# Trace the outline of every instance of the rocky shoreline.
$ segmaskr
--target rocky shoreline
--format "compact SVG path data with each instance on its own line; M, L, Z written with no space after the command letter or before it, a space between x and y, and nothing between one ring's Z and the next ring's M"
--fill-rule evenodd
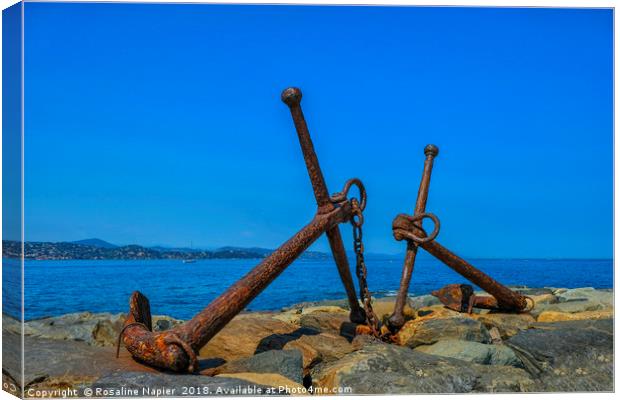
M393 394L428 393L591 391L613 391L613 291L589 288L565 289L548 288L534 289L520 288L521 292L536 300L536 307L530 313L516 314L495 313L480 309L471 315L457 313L443 307L430 295L410 298L407 310L409 320L396 337L397 344L385 344L365 335L355 335L356 326L349 322L346 301L329 301L301 304L276 312L252 312L240 314L200 351L201 375L184 375L164 373L135 362L123 348L119 359L115 359L115 343L125 315L78 313L30 321L25 324L25 397L61 397L70 390L81 396L162 396L248 394ZM3 382L11 384L19 392L16 380L20 373L20 324L9 316L3 315ZM155 330L164 330L182 322L166 316L155 316L154 321ZM394 298L375 299L374 305L378 315L390 314Z

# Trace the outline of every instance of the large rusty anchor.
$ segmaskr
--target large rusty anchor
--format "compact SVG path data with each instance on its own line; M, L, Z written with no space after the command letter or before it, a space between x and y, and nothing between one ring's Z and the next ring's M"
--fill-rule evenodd
M367 321L366 313L358 301L338 225L342 223L354 221L361 216L366 203L366 194L362 183L357 179L351 179L346 183L342 192L330 197L314 149L300 105L302 94L298 88L288 88L282 92L282 101L289 106L296 129L318 207L315 217L303 228L189 321L170 330L156 333L152 331L151 313L148 299L137 290L131 297L128 317L119 336L118 347L122 342L134 358L151 366L179 372L197 372L199 368L197 354L201 348L240 312L301 254L324 233L327 235L333 256L346 292L351 311L350 321L360 324ZM353 186L358 186L360 199L348 198L348 191Z
M518 293L506 287L472 265L436 241L440 226L439 219L433 214L425 212L434 158L438 155L439 149L433 145L428 145L424 150L426 157L417 199L413 215L399 214L393 221L392 227L394 238L399 241L407 240L407 250L399 289L393 313L388 320L388 326L394 332L398 330L404 325L405 321L403 313L418 248L422 248L464 277L493 296L475 296L471 285L449 285L440 290L433 292L447 307L463 312L471 312L473 307L488 308L512 312L520 312L526 310L529 298ZM435 225L431 234L427 234L422 225L423 219L431 219Z

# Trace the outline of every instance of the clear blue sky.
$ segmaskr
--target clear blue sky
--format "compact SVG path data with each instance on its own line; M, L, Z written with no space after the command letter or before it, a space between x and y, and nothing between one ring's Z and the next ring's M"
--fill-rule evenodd
M312 218L316 206L288 110L279 100L281 90L294 84L304 91L303 107L330 191L336 192L348 177L362 177L369 193L365 230L366 251L395 253L404 251L404 244L393 241L390 221L400 212L412 213L427 143L439 145L427 209L442 219L441 243L468 257L611 257L613 227L612 10L441 8L72 4L26 4L25 124L26 240L58 241L97 237L119 244L219 246L226 245L276 247ZM342 226L346 244L350 241L350 226ZM313 248L327 249L325 238Z

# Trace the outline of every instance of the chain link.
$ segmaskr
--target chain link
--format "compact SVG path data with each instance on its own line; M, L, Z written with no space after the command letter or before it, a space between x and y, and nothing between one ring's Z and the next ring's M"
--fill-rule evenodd
M352 213L351 223L353 227L353 245L356 258L356 272L359 283L360 297L363 303L368 325L372 331L373 337L382 338L380 322L372 307L372 301L371 294L368 288L367 281L367 269L365 264L362 226L364 222L362 210L358 201L355 197L351 199Z

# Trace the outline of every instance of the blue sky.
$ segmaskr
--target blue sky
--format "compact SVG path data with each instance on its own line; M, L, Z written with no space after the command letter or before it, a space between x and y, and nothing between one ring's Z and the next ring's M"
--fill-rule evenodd
M413 210L427 142L439 145L427 208L442 220L441 243L468 257L612 257L613 242L612 10L472 8L65 4L26 4L25 108L25 239L57 241L97 237L119 244L276 247L310 220L316 208L289 111L279 100L280 90L293 85L302 87L304 110L328 186L335 193L349 177L360 176L369 192L364 238L368 252L402 253L404 245L392 239L391 222L395 215ZM325 250L328 244L323 237L313 249ZM350 226L342 226L346 244L350 239Z

